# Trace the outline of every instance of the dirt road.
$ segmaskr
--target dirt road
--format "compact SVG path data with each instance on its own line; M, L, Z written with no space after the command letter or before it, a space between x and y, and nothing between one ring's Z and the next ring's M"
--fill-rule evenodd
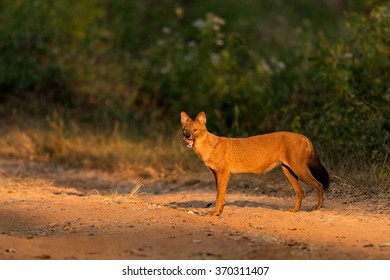
M283 178L275 174L252 177L234 176L227 194L227 205L221 217L212 217L203 215L215 200L215 190L212 175L207 173L188 175L181 174L151 179L143 183L135 196L129 194L141 179L135 174L109 174L98 171L77 170L18 160L0 159L0 259L390 259L390 208L388 199L357 199L347 192L336 190L341 186L334 185L325 198L325 208L319 211L308 210L316 203L315 194L309 191L303 202L302 212L291 213L284 210L294 205L294 194Z

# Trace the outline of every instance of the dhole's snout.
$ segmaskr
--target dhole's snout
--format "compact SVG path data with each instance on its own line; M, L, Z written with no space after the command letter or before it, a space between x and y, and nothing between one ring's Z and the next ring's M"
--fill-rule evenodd
M192 149L194 144L194 139L191 138L191 133L190 133L187 131L183 131L183 135L184 135L183 139L187 144L187 148Z

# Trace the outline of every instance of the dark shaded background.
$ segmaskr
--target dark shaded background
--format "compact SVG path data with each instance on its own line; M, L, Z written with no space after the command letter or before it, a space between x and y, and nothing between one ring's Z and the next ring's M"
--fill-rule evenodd
M390 7L388 1L309 0L181 1L175 0L152 1L102 0L24 1L2 0L0 5L0 115L2 122L8 124L28 118L45 120L54 115L64 120L64 125L74 122L104 130L120 125L122 133L146 138L172 134L179 127L179 114L182 109L194 116L201 110L207 113L209 130L228 136L245 136L279 130L288 130L303 133L313 140L328 164L367 162L379 162L388 167L390 120Z

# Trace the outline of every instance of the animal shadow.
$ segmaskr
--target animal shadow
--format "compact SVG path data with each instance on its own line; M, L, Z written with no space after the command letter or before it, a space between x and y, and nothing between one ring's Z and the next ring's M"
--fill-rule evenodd
M227 202L225 206L235 206L245 208L245 207L256 208L264 208L276 210L281 210L284 208L281 206L276 204L253 201L247 200L234 200L236 201L231 201ZM173 202L163 204L163 206L175 209L186 208L212 208L215 206L215 202L204 201L198 200L191 200L193 201Z

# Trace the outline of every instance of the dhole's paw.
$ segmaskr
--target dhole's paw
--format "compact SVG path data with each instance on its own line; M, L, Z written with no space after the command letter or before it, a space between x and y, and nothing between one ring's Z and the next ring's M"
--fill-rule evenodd
M213 216L219 216L221 215L223 210L221 209L214 209L210 211L209 210L208 215Z
M292 212L298 212L299 210L300 209L290 208L288 209L287 210L287 211Z
M315 211L316 210L320 210L322 207L322 205L317 205L313 207L312 210Z

